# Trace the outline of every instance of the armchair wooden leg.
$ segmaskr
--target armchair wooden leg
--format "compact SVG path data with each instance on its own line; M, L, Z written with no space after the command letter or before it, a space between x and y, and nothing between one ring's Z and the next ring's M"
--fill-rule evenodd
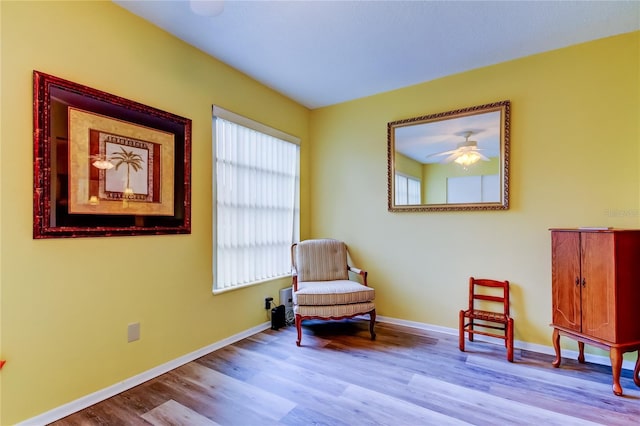
M375 340L376 336L376 334L374 330L376 315L375 309L369 313L370 315L370 322L369 329L371 337L371 340Z
M300 315L296 313L295 318L295 324L297 332L297 339L296 343L299 347L301 344L302 331L301 326L302 319Z

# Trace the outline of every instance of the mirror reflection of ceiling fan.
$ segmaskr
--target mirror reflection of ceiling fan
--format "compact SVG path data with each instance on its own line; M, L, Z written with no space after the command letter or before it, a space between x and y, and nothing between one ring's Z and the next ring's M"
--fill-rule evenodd
M483 149L478 148L477 141L469 140L472 134L479 133L476 131L466 131L459 134L465 137L465 141L458 143L456 149L441 152L428 155L427 158L434 157L447 156L439 161L442 163L449 163L454 162L463 166L466 167L475 163L480 160L489 161L489 158L482 154Z

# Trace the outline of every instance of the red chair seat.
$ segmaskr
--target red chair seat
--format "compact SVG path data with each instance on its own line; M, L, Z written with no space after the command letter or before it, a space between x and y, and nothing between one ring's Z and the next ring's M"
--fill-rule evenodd
M474 310L470 311L466 310L464 317L469 318L481 320L501 323L506 324L508 320L508 318L505 314L501 313L482 310Z

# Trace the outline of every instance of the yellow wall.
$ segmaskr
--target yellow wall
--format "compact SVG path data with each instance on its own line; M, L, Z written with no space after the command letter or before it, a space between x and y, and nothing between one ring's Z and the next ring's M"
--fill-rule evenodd
M458 311L466 304L468 276L508 279L513 283L512 303L517 340L550 346L551 292L549 227L602 226L639 227L640 60L640 31L532 56L313 111L311 115L311 155L314 160L311 178L312 236L330 236L348 241L356 265L369 270L370 284L376 288L377 312L383 316L456 328ZM510 210L504 211L393 213L387 212L387 153L386 126L388 122L503 100L511 100L511 155Z
M277 296L277 289L290 285L289 279L216 296L212 295L211 105L215 104L302 138L302 237L309 234L308 205L308 110L191 47L110 2L0 2L2 55L1 86L0 190L3 197L0 209L1 254L0 261L0 356L9 361L0 373L0 424L8 425L37 415L267 321L263 303L265 295ZM32 240L32 73L35 69L193 119L192 186L192 235ZM141 341L126 343L127 323L141 321Z
M419 162L399 153L395 153L394 163L395 171L408 176L412 176L420 180L422 179L422 166Z

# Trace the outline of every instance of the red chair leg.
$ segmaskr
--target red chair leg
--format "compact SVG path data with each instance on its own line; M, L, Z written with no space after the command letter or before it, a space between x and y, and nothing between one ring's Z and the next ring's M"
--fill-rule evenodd
M295 322L297 333L297 339L296 343L299 347L301 344L302 331L301 326L302 318L299 314L295 314Z
M513 319L509 318L507 325L507 334L506 338L507 350L507 358L509 362L513 362L514 358L513 335Z
M464 323L465 318L464 317L464 312L462 309L459 313L459 350L464 352L465 348Z

